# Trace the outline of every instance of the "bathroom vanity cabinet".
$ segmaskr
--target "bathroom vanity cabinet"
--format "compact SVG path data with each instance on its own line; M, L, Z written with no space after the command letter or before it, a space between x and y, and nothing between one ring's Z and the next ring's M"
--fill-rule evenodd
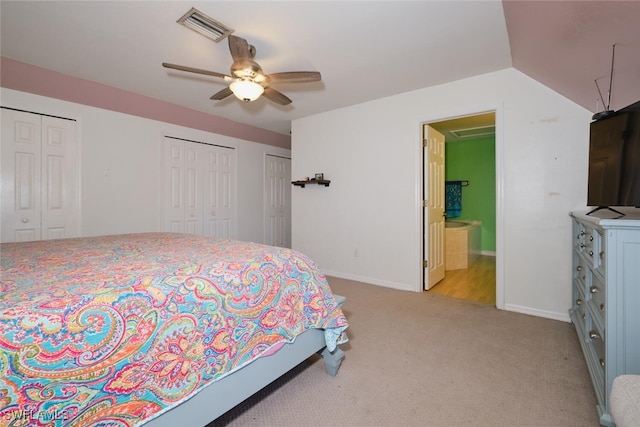
M640 216L639 209L629 210L626 216L615 219L606 219L579 213L571 213L573 234L572 253L573 284L572 289L572 304L569 313L576 330L597 398L600 423L605 426L614 426L609 407L610 387L615 377L622 374L640 374ZM600 216L611 216L607 210L593 214Z

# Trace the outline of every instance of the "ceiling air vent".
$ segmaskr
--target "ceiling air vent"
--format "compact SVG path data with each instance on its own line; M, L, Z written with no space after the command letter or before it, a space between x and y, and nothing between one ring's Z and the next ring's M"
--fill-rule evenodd
M177 21L177 22L195 31L216 42L218 42L228 36L228 35L234 31L215 20L211 18L194 8L193 8Z

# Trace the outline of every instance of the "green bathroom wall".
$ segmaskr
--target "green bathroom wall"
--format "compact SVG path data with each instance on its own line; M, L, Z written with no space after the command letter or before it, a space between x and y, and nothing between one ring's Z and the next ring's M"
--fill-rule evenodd
M495 169L495 137L487 137L460 141L446 142L445 147L445 181L460 180L469 181L469 186L462 187L461 216L455 219L466 220L481 220L481 251L496 252L496 213L495 209L496 203L495 185L496 180Z

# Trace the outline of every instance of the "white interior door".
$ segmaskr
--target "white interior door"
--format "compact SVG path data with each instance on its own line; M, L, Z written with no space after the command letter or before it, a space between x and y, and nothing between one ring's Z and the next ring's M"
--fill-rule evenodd
M40 193L41 173L41 116L12 110L2 109L2 228L2 242L31 241L41 239L41 197Z
M291 159L272 155L266 155L264 202L265 217L264 232L264 243L275 246L286 247L291 248Z
M424 232L423 241L423 252L426 256L424 267L424 288L428 290L444 278L445 272L444 247L444 221L445 210L444 189L445 185L444 178L445 144L445 136L428 125L424 125L423 132L423 191L426 198L423 204L423 228Z
M206 145L201 146L204 153L203 158L206 159L204 167L204 217L205 221L204 228L204 235L208 236L228 239L235 237L234 225L235 221L235 210L234 197L235 191L233 175L235 153L233 149Z
M76 237L79 233L78 215L79 207L79 171L76 159L77 145L75 130L76 126L75 121L8 109L1 109L2 120L1 179L2 184L1 209L2 223L1 240L5 242L28 241L69 237Z
M163 143L163 158L164 164L163 177L164 207L164 230L176 233L182 233L186 231L184 216L184 187L183 183L184 177L184 141L178 140L171 138L165 137Z
M186 233L222 238L235 238L236 233L235 192L235 149L184 140L172 137L164 137L164 168L163 172L164 210L164 229L171 232Z
M178 233L202 234L202 181L199 161L198 144L193 143L169 137L164 137L164 183L163 187L165 204L165 230Z
M184 200L184 218L185 232L192 234L196 234L201 235L203 230L202 213L202 183L199 152L197 144L189 142L184 142L183 184Z
M78 187L79 178L76 156L76 121L46 116L42 116L42 161L41 166L42 172L41 227L42 239L46 240L78 236L78 207L79 202Z

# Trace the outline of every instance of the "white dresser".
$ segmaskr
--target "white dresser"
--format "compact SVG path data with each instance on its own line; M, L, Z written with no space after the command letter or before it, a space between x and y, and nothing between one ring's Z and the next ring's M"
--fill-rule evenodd
M614 426L609 409L609 399L612 382L617 375L631 373L640 375L640 209L624 210L627 215L614 220L616 215L609 211L599 211L588 217L585 213L571 213L573 224L572 273L573 277L571 319L575 326L597 397L601 425Z

